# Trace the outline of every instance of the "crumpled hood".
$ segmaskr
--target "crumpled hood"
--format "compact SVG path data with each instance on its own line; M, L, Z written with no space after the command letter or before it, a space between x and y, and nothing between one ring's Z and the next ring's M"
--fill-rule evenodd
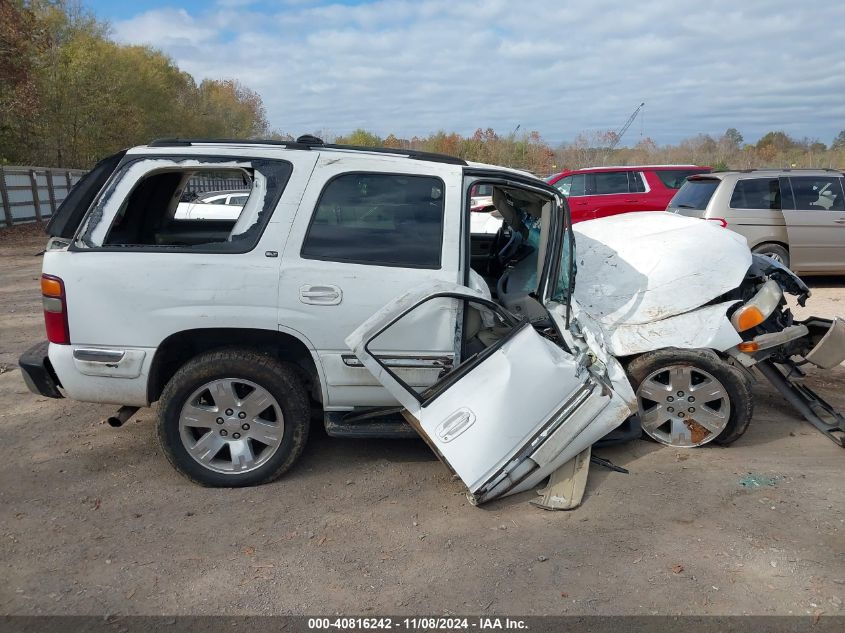
M575 224L577 273L574 296L581 309L606 330L625 325L638 325L650 323L688 312L739 286L753 259L745 238L712 222L663 212L622 214Z

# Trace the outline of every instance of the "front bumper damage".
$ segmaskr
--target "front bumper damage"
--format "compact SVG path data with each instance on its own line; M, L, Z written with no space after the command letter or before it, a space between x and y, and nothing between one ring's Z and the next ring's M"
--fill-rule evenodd
M787 329L800 334L796 341L806 337L809 351L802 355L773 360L770 353L771 347L759 351L760 358L755 366L796 410L819 431L841 447L845 448L845 417L813 390L801 381L806 375L801 366L809 363L826 370L832 369L845 361L845 320L839 317L832 320L816 317L812 317ZM758 336L755 340L777 336L765 334ZM776 335L784 335L785 331Z

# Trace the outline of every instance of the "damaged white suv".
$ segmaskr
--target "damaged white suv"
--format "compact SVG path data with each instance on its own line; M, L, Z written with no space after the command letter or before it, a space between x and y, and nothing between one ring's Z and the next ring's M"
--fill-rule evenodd
M160 140L105 159L76 186L50 223L41 283L48 340L25 353L20 362L28 386L42 395L122 405L112 424L119 425L139 408L158 401L160 441L173 466L193 480L206 485L237 486L268 482L290 468L305 447L312 413L319 412L330 435L353 437L421 435L468 486L476 503L530 488L638 412L646 434L675 447L732 441L743 433L753 412L748 368L763 361L785 380L770 360L790 364L795 355L829 367L845 358L842 320L795 322L785 307L784 290L805 299L809 291L793 274L765 258L753 258L742 238L708 222L661 213L620 216L569 226L566 200L545 182L521 172L426 153L328 145L311 136L292 141ZM201 180L222 178L247 182L250 194L237 219L177 218L179 199ZM504 222L498 233L473 235L470 230L471 190L486 185Z

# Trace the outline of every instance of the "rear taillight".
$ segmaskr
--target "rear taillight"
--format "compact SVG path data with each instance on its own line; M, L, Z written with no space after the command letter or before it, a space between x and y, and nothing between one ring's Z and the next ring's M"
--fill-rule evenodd
M720 224L722 228L726 228L728 223L727 223L726 219L722 218L717 218L713 217L715 218L707 218L708 220L719 223Z
M42 299L47 337L49 342L57 344L70 344L70 341L65 290L63 282L60 278L44 274L41 278Z

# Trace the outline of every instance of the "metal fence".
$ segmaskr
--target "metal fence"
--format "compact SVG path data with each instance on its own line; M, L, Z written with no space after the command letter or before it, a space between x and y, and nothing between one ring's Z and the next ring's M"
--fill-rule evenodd
M43 220L50 217L67 195L70 189L86 172L82 170L21 166L0 166L0 204L2 204L2 220L5 226Z

